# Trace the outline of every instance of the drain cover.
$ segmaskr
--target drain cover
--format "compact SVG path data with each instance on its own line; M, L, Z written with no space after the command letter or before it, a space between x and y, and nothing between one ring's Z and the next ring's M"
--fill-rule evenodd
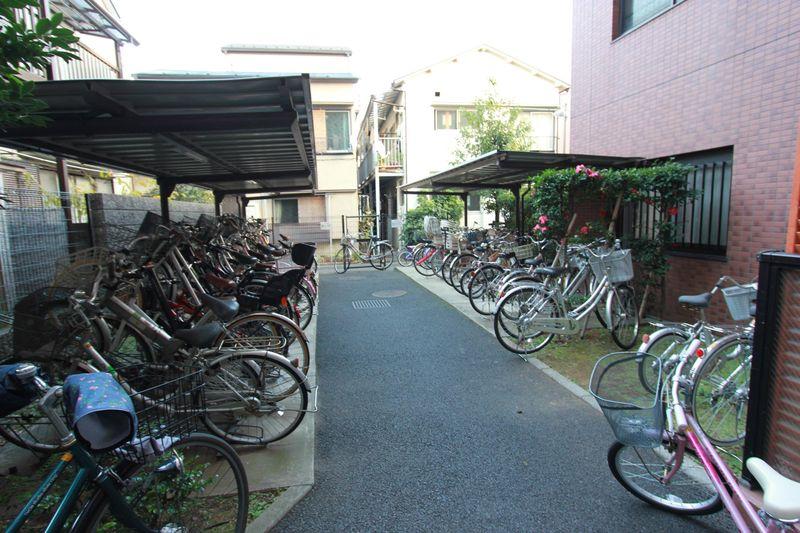
M371 295L377 298L393 298L403 296L408 293L407 291L401 290L383 290L377 291L372 293Z
M374 300L360 300L352 301L353 308L358 310L375 309L387 308L391 307L389 301L384 299L378 299Z

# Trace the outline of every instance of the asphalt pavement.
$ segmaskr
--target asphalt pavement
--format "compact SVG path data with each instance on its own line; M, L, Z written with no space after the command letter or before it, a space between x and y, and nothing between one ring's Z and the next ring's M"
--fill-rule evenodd
M317 360L320 411L316 416L316 484L309 494L278 525L276 531L722 531L733 525L721 514L684 519L652 508L630 495L615 481L606 464L606 452L613 438L603 416L537 369L506 351L486 332L450 306L393 269L385 272L364 269L324 275L318 321ZM406 292L401 297L377 298L372 293L389 290ZM381 299L389 303L376 306L356 302Z

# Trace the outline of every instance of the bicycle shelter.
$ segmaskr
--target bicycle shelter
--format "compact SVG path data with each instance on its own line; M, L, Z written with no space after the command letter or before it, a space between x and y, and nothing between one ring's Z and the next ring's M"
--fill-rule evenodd
M622 168L635 166L643 162L644 158L634 157L619 157L579 154L527 151L493 151L439 173L399 187L402 194L435 195L453 195L460 196L464 203L464 216L467 223L467 195L476 190L505 189L512 191L515 198L515 211L518 231L522 233L522 208L524 196L532 191L530 187L522 193L522 185L530 183L531 177L547 169L560 169L573 167L579 164L610 168Z
M256 78L178 81L104 79L36 82L35 96L48 104L43 114L47 122L45 126L19 126L0 130L0 145L23 151L31 150L153 177L157 180L160 191L162 217L169 219L168 199L178 184L191 184L213 190L217 215L225 196L235 196L240 215L251 198L247 194L314 194L317 183L309 75L304 74ZM58 165L59 182L64 192L70 192L65 165ZM62 203L68 218L70 209L68 194Z

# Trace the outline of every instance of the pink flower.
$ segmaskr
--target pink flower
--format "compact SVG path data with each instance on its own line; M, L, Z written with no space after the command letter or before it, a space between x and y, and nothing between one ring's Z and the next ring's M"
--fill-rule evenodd
M594 179L598 179L600 178L600 174L597 172L593 170L589 169L587 172L587 174L590 178Z
M541 227L541 232L545 232L549 229L545 226L543 227Z
M546 215L542 215L538 218L539 224L543 224L542 225L547 223L549 219L548 218Z
M588 226L584 225L584 226L580 228L580 232L582 235L586 235L589 233L589 229Z
M540 225L538 224L536 224L533 229L535 231L540 231L542 229Z
M677 206L673 206L668 209L668 214L673 217L678 215L678 211L679 211Z
M586 169L585 165L581 164L580 164L575 167L575 172L577 173L581 173L586 171Z

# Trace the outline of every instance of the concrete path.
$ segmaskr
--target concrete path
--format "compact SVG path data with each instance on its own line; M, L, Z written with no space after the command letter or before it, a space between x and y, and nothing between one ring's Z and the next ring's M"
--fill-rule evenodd
M317 429L316 486L276 527L281 531L624 531L729 530L729 524L721 515L686 519L660 512L640 502L619 486L606 466L606 451L613 438L601 414L538 369L502 349L493 337L453 308L400 273L353 270L344 275L325 275L318 327L318 378L321 389ZM389 306L353 305L352 301L375 300L374 291L403 290L406 295L385 299Z

